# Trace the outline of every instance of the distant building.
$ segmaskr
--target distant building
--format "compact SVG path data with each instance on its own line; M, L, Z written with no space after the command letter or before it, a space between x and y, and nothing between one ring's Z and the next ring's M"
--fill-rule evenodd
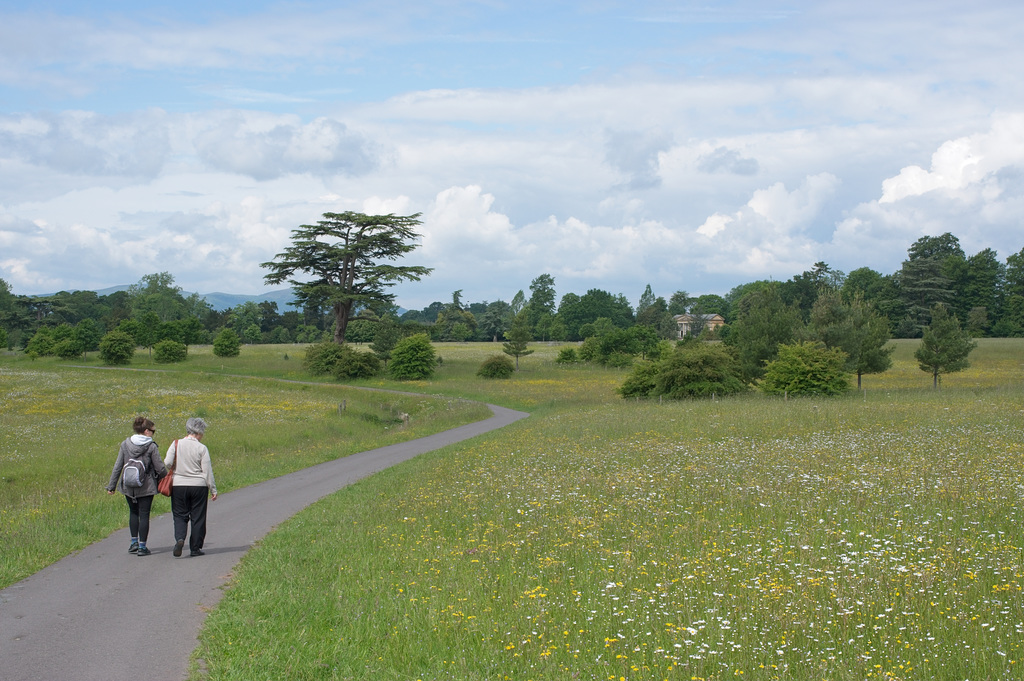
M675 315L673 318L677 325L679 340L690 334L698 334L707 329L713 332L725 324L724 318L718 314L707 314L697 315L684 314L680 315Z

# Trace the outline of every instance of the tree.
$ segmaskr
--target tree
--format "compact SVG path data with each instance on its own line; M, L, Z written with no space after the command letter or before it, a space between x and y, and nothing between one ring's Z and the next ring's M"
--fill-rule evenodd
M899 290L908 315L917 328L917 336L928 323L930 311L935 304L949 305L954 299L953 281L950 276L964 260L964 254L956 237L947 233L937 237L926 236L917 240L908 250L908 259L903 262L898 277Z
M214 340L213 345L213 351L215 356L220 357L238 357L240 353L241 340L236 332L230 328L225 327Z
M807 341L798 343L779 345L777 358L768 363L763 379L758 388L767 394L812 395L834 396L848 390L850 386L847 372L845 366L846 354L839 348L826 348L823 343Z
M87 352L97 350L103 334L96 322L92 318L87 318L76 324L76 333L81 341L83 346L83 352Z
M742 297L736 306L738 315L727 342L737 349L745 381L752 382L761 377L765 370L765 364L775 358L779 346L793 341L797 332L803 326L799 310L783 302L777 285L773 284L765 287L757 288Z
M515 357L516 370L519 371L519 358L533 353L533 349L528 349L528 344L532 339L529 326L529 321L526 310L522 310L515 318L506 336L508 340L503 344L503 352L508 355Z
M599 318L608 318L614 326L624 329L634 325L633 311L625 297L620 294L616 296L599 289L590 289L582 297L567 293L561 300L557 314L566 327L568 340L580 340L582 336L579 330L586 324L595 322Z
M492 342L497 342L499 338L510 325L513 317L510 305L503 301L499 300L487 305L484 313L481 317L478 328L482 333L491 338Z
M840 291L824 291L817 299L811 312L809 332L812 338L822 342L828 348L838 348L847 354L846 369L857 374L857 388L860 389L862 374L882 373L889 369L892 363L891 355L896 347L888 345L890 337L888 321L879 315L863 298L859 291L849 304L843 302Z
M686 314L692 301L686 291L678 290L671 295L668 304L668 312L672 315Z
M151 355L152 353L152 347L159 339L159 330L161 323L160 316L155 312L149 311L142 314L139 319L139 332L135 337L138 344L149 349Z
M405 338L397 343L392 353L390 372L393 377L399 380L422 380L432 377L436 364L436 354L428 336L424 334L416 334Z
M933 388L938 390L940 374L958 372L970 366L968 356L978 344L960 327L959 321L954 315L950 315L944 305L936 304L931 311L931 325L925 328L921 344L915 352L915 357L918 361L920 369L931 373L933 378Z
M1005 275L1005 294L1009 296L1013 295L1024 296L1024 247L1018 253L1012 254L1006 258Z
M477 324L476 319L470 311L464 309L461 297L462 289L453 292L451 303L446 305L437 317L434 330L432 334L437 340L446 341L465 341L475 332Z
M825 262L817 262L812 270L805 271L780 285L780 293L784 302L798 308L804 321L808 319L814 303L822 292L838 290L845 276L842 272L832 270Z
M650 303L640 311L639 307L636 317L636 325L650 327L662 338L668 339L675 338L678 333L678 326L668 310L668 305L662 297L652 298Z
M529 318L531 330L536 331L539 321L543 315L553 316L556 310L555 305L556 292L554 286L554 278L548 274L541 274L530 283L531 296L525 307L529 310Z
M401 336L401 331L393 316L387 316L378 323L374 338L370 345L370 349L384 364L386 368L392 352Z
M181 288L174 284L174 278L168 271L154 274L144 275L139 282L131 286L128 291L130 303L135 316L138 317L146 313L154 313L159 321L170 321L178 319L184 316L186 305Z
M388 288L403 280L418 281L433 270L422 266L398 266L391 263L417 248L415 227L420 224L419 213L407 216L346 213L324 213L324 218L315 225L303 225L292 231L292 245L261 266L272 271L264 277L268 284L292 283L298 303L305 305L330 306L334 317L334 341L339 344L344 343L348 320L361 308L371 308L394 304L394 295L387 292ZM309 280L302 281L295 278L299 272L311 276Z
M52 355L56 344L54 337L53 331L50 327L41 326L28 342L24 350L33 357L43 357Z
M114 330L104 335L100 342L100 358L105 364L114 365L129 364L135 352L135 339L123 331Z
M640 319L646 309L655 303L655 296L649 283L646 286L644 291L641 295L636 308L636 315L638 320Z
M997 252L988 248L966 259L961 266L956 268L953 280L956 293L954 310L961 322L967 322L973 311L980 307L984 310L986 319L998 312L1000 305L1000 296L1002 285L1005 280L1005 266L998 261ZM988 327L988 323L976 324L977 331L985 331Z

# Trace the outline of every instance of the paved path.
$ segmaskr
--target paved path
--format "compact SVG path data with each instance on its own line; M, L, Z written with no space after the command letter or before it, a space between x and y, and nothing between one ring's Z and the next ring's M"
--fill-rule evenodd
M197 635L207 612L217 604L234 567L246 551L275 526L317 500L357 480L418 455L500 428L528 415L524 413L491 405L492 418L431 436L356 454L221 495L210 507L205 557L183 558L172 558L173 528L170 513L152 518L149 545L154 555L140 559L127 553L128 530L120 531L0 592L0 681L136 681L140 679L175 681L186 678L189 657L197 642Z

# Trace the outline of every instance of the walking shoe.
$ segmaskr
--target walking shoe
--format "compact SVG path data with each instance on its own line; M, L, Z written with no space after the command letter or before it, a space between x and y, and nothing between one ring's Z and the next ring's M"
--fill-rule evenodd
M197 550L194 550L190 552L190 556L193 557L201 556L205 555L204 551L201 549Z
M140 545L137 550L137 555L141 557L142 556L146 556L151 555L152 552L146 547Z
M175 544L172 552L174 557L181 557L184 543L184 540L178 540Z
M139 548L139 546L138 542L132 542L128 551L130 554L134 554L138 552Z

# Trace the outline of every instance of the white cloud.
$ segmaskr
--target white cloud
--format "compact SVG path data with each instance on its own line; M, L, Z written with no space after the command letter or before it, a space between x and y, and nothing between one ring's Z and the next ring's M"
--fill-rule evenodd
M860 258L861 266L869 265L884 272L894 271L903 259L910 244L921 236L954 233L968 254L992 247L1004 258L1024 245L1019 219L1024 208L1024 113L994 115L988 130L945 142L934 152L929 171L917 166L906 166L895 176L883 180L881 198L856 205L835 227L833 247L851 259Z
M825 202L832 198L839 184L838 178L828 173L821 173L806 177L799 187L789 192L781 182L764 189L757 189L746 205L731 215L716 213L708 217L696 231L707 254L706 268L710 270L740 272L755 276L772 276L779 272L799 273L813 263L821 249L807 228L818 217Z
M1024 164L1024 114L995 115L990 131L949 141L943 144L932 156L930 171L915 165L903 168L897 176L884 180L882 184L882 195L878 203L891 203L937 190L969 200L969 188L985 183L991 179L991 174L1006 166ZM986 198L995 198L999 191L999 186L991 187Z
M195 134L193 142L198 157L215 169L247 175L258 180L267 180L291 173L330 174L360 174L372 169L376 163L371 146L363 136L350 130L341 122L325 118L318 118L304 125L297 124L292 117L258 116L242 112L230 112L218 121Z

